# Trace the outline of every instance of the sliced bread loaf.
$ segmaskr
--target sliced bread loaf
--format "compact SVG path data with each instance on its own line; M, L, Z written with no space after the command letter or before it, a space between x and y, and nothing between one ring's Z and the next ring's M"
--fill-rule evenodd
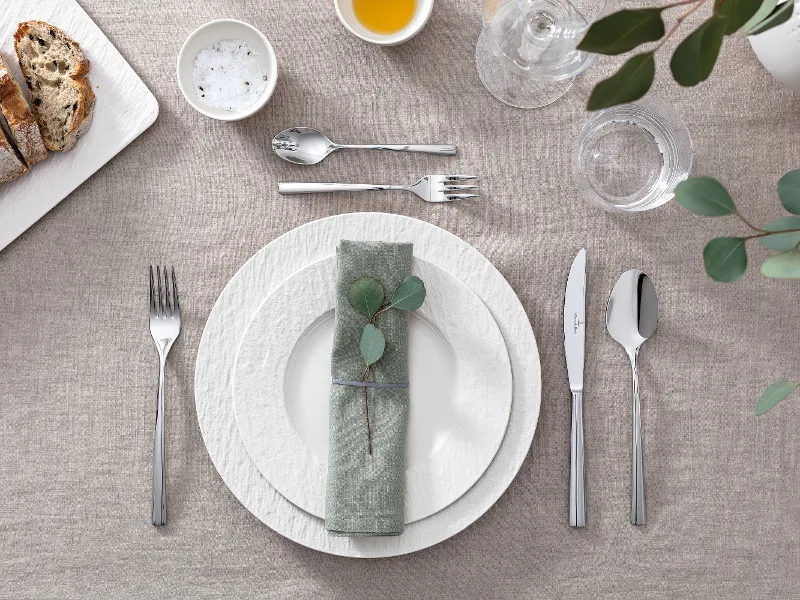
M14 143L29 167L48 157L49 153L43 142L39 127L18 84L14 78L2 56L0 56L0 109L7 122Z
M42 21L29 21L20 24L14 36L15 48L23 75L30 91L33 113L40 127L44 143L51 151L71 150L76 145L77 141L88 129L91 123L95 97L87 76L90 66L79 45L58 28Z
M1 127L0 129L0 184L10 181L23 174L28 170L21 157L9 141Z

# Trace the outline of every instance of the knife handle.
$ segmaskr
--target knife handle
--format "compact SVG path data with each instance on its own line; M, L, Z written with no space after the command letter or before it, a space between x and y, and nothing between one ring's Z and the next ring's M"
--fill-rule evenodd
M570 506L569 511L571 527L586 527L587 510L584 469L584 442L582 400L582 392L572 391L572 398L571 456L570 481Z

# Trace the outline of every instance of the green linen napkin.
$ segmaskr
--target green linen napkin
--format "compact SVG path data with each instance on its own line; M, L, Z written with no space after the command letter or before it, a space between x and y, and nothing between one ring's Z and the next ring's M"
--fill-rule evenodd
M368 454L364 388L333 383L329 400L329 453L325 519L327 531L336 536L388 536L401 534L404 528L405 448L409 406L408 389L368 387L369 419L372 437L372 455ZM370 277L381 282L388 299L392 292L411 272L413 244L352 241L341 240L337 248L337 270L335 324L332 358L332 378L359 382L366 368L359 347L361 331L368 320L350 305L347 295L350 285L362 277ZM408 383L408 317L406 311L390 310L378 317L377 325L386 338L385 353L374 366L370 380L379 383Z

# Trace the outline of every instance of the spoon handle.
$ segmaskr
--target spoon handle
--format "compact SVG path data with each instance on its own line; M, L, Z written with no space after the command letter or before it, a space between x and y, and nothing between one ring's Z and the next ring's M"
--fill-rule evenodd
M457 150L456 146L452 145L338 145L338 148L355 149L367 149L384 150L404 152L417 152L440 155L455 155Z
M636 352L631 357L633 387L632 388L632 476L631 499L631 524L636 525L644 525L646 521L645 496L644 487L643 444L641 425L641 410Z
M586 527L587 507L585 489L584 464L584 443L582 397L582 392L572 391L572 398L571 460L570 471L570 507L569 511L570 523L571 527Z

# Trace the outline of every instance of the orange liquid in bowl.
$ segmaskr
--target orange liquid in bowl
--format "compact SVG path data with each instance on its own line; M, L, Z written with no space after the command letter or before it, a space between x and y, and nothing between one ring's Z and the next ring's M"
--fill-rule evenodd
M416 11L416 0L352 0L353 11L357 19L366 29L379 34L394 34L406 27L411 21Z

